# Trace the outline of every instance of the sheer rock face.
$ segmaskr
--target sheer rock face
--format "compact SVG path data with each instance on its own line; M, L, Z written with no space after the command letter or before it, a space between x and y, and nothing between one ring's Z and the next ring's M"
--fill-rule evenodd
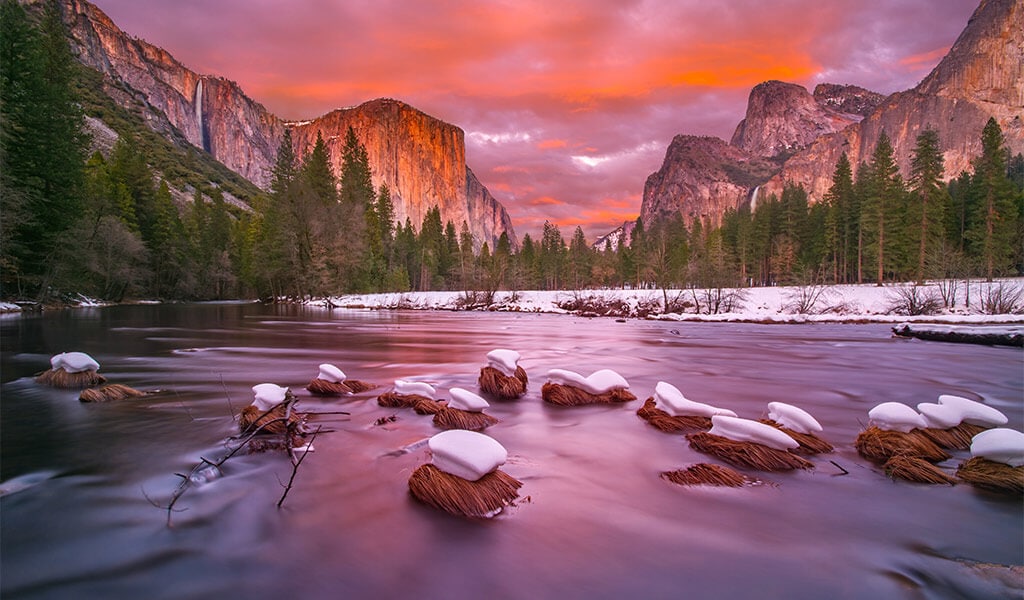
M938 66L915 89L891 95L858 124L842 131L839 135L825 136L786 162L782 171L765 186L765 191L779 193L785 180L802 183L808 191L812 202L821 200L831 184L830 178L840 154L845 151L855 169L862 163L868 162L883 129L891 140L900 169L905 178L909 175L910 162L917 136L928 127L937 130L945 162L945 176L947 180L972 169L970 161L981 153L981 132L990 117L994 117L1001 126L1007 146L1014 154L1024 152L1024 5L1018 0L983 0L967 26Z
M720 223L721 217L727 208L738 206L748 195L748 187L733 181L729 170L739 168L753 158L747 151L728 144L719 138L676 135L670 145L661 169L649 176L645 184L640 219L648 225L679 212L688 226L696 219L710 219L714 225Z
M939 65L915 88L886 97L852 86L819 84L812 95L798 85L769 81L752 89L746 117L738 126L729 146L746 154L743 160L720 148L710 158L713 162L732 155L733 166L718 170L696 160L694 152L675 147L683 135L673 140L661 170L648 178L640 216L649 227L652 219L676 211L686 217L705 213L716 223L726 208L736 208L756 195L760 200L773 193L780 195L785 181L803 185L812 203L822 200L831 184L831 178L840 155L845 151L854 168L869 161L883 129L891 140L898 163L906 179L917 136L926 128L936 129L945 161L945 179L950 179L971 168L971 160L981 153L981 132L990 116L999 121L1008 147L1014 154L1024 152L1024 4L1017 0L982 0L963 32ZM782 165L767 173L763 159L770 157ZM737 167L746 172L737 177Z
M341 171L346 133L350 127L366 149L374 186L387 185L391 193L397 222L404 223L407 217L418 228L429 209L436 205L440 208L442 221L452 221L460 231L462 222L468 223L478 250L484 241L493 249L498 237L506 231L513 247L519 246L509 215L478 180L465 163L464 132L459 128L432 117L402 102L391 99L377 99L353 108L336 110L312 121L286 124L292 129L293 146L297 156L301 157L315 145L318 134L322 136L328 149L331 164L337 174Z
M800 85L778 81L768 81L754 87L749 96L746 117L739 123L730 143L755 155L768 157L800 149L815 141L820 136L836 132L861 119L860 115L843 113L829 107L829 100L836 100L835 105L842 105L842 97L822 94L822 103Z
M338 110L308 122L288 124L245 95L236 83L222 78L201 75L189 70L163 49L126 35L100 10L85 0L63 0L62 9L71 34L70 45L80 61L104 74L104 91L124 107L141 112L151 128L180 145L190 144L209 152L214 158L266 190L285 127L291 127L297 156L313 148L318 130L330 148L332 164L339 173L345 135L350 125L367 150L375 188L386 182L391 192L396 214L402 221L408 216L417 228L428 209L438 204L443 221L452 221L458 229L466 220L478 246L487 241L492 248L500 234L506 231L514 248L518 244L509 215L466 166L463 130L431 117L403 103L391 100L374 100L352 109ZM21 0L27 4L37 4L41 0Z

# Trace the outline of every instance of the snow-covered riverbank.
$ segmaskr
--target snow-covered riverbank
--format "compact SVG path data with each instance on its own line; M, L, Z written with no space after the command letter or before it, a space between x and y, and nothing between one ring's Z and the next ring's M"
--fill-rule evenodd
M483 310L574 314L671 320L730 321L795 323L804 322L861 322L1024 323L1024 279L1007 279L992 283L972 282L969 300L962 283L957 291L955 308L944 309L938 282L924 286L902 285L846 285L822 287L779 287L709 290L668 290L667 295L673 310L663 312L666 294L656 289L632 290L613 289L568 291L499 291L488 297L481 292L415 292L351 295L315 300L310 304L347 308L433 310ZM936 303L933 314L914 315L906 309L929 300ZM991 311L996 295L1003 299L1003 310ZM712 307L718 302L718 313Z

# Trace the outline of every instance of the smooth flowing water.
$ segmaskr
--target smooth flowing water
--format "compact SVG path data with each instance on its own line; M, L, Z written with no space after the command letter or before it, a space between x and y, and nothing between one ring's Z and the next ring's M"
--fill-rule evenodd
M892 481L852 448L872 406L887 400L915 405L947 392L978 399L1005 412L1016 430L1024 426L1024 356L1022 350L893 339L886 325L778 325L669 323L526 314L357 311L251 305L159 305L88 309L2 319L2 482L0 505L1 594L5 599L44 598L951 598L1020 597L1024 559L1023 503L961 485L933 486ZM406 491L409 474L429 459L426 449L395 452L437 432L429 416L378 407L374 392L342 400L313 399L304 389L322 362L335 363L350 377L388 386L399 377L474 389L486 352L499 346L518 350L531 380L527 395L515 402L493 402L488 412L501 422L485 431L510 450L505 472L524 482L519 503L491 521L462 520L417 503ZM803 406L820 421L837 452L813 458L814 471L755 473L765 484L735 489L679 487L658 477L660 472L716 460L690 449L683 436L660 433L634 414L660 379L674 384L691 399L733 409L742 417L761 418L771 400ZM218 458L237 426L234 416L252 399L251 386L264 381L292 387L308 411L349 411L315 418L324 427L281 509L274 508L292 471L287 458L276 453L233 457L225 464L222 477L185 493L167 527L165 505L180 480L202 457ZM32 380L54 353L71 350L91 353L110 381L164 393L114 404L81 404L77 392L43 387ZM550 367L587 373L609 367L626 376L639 400L625 405L558 408L541 402L540 387ZM961 452L942 466L951 472L965 456Z

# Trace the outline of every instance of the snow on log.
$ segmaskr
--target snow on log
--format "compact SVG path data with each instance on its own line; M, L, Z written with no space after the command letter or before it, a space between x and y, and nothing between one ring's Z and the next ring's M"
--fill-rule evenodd
M892 328L893 334L898 337L914 338L923 340L988 345L998 345L1024 347L1024 326L962 326L927 324L917 324L903 323Z

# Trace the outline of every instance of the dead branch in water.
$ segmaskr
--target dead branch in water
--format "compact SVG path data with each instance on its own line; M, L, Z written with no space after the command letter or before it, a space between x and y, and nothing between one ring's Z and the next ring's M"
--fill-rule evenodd
M312 434L308 442L305 450L300 457L296 458L295 449L290 449L289 452L291 460L293 466L291 475L282 495L276 505L278 509L280 509L288 494L292 488L299 467L311 451L313 443L316 437L320 433L321 429L319 426Z
M228 460L243 450L254 453L275 449L287 450L292 466L292 472L284 492L276 505L279 509L293 485L298 468L308 453L313 440L323 429L319 427L311 433L305 429L305 416L293 410L297 400L289 391L284 402L261 413L253 409L240 425L240 433L227 439L225 443L229 450L217 460L211 460L201 456L199 461L187 474L175 473L181 480L166 506L161 506L150 499L151 504L167 511L167 527L173 527L172 516L174 512L183 512L174 508L181 497L194 485L205 483L220 476L220 469ZM301 456L296 457L296 448L307 446ZM247 409L255 408L250 405Z

